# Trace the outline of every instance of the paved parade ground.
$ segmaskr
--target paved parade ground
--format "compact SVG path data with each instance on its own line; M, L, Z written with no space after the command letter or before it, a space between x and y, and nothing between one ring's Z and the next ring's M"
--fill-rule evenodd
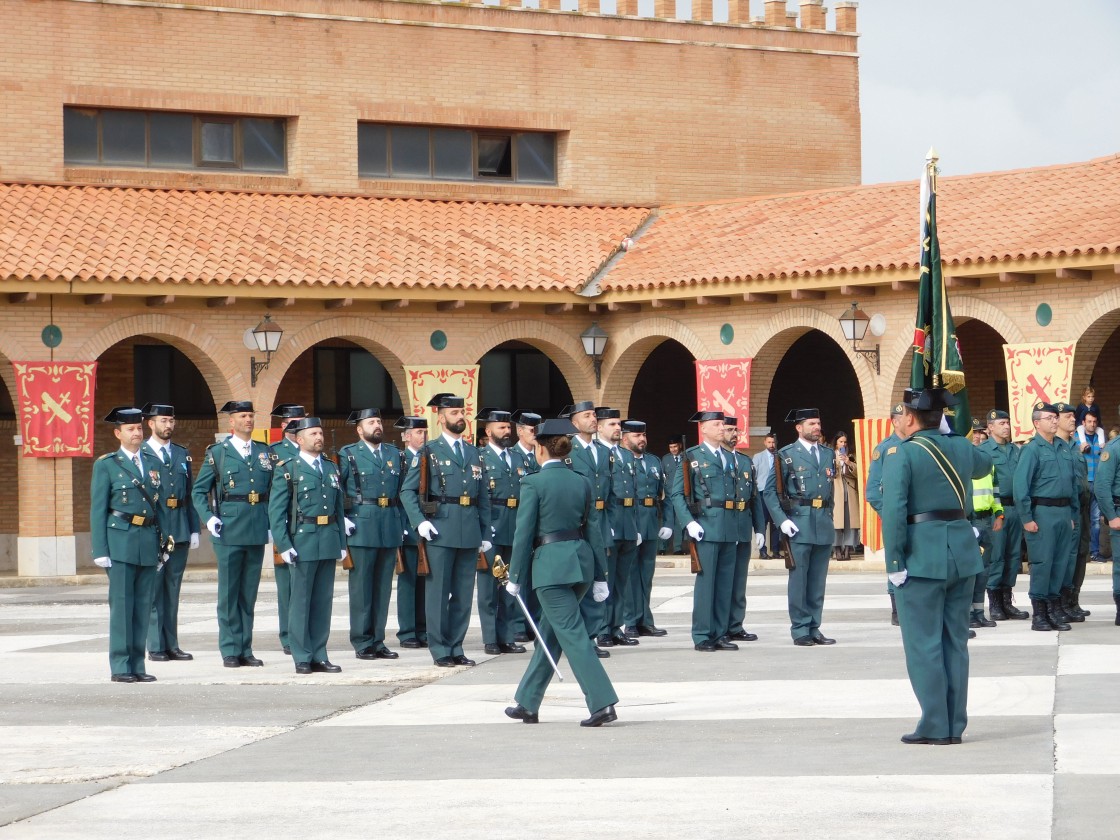
M587 713L574 680L551 684L536 727L508 720L503 713L527 661L527 655L483 656L476 622L467 638L466 653L480 663L475 668L437 669L425 650L402 650L398 661L357 661L348 643L345 573L338 574L330 652L343 673L298 677L278 646L274 584L262 581L255 649L265 667L224 669L218 652L213 583L200 574L184 585L179 638L196 661L147 664L159 681L143 686L108 682L106 585L0 589L0 837L193 837L600 838L960 838L1002 835L1028 840L1120 837L1120 640L1108 575L1089 574L1081 601L1094 615L1070 632L1031 633L1028 621L1003 622L971 643L970 723L961 746L905 746L898 737L912 730L919 711L906 679L898 628L891 627L882 571L830 574L822 631L839 642L833 647L793 647L785 614L785 573L751 572L747 627L761 637L733 652L695 653L688 635L692 577L684 571L659 569L654 588L655 617L670 635L613 652L606 664L620 698L618 722L596 730L577 726ZM1016 602L1026 604L1024 576Z

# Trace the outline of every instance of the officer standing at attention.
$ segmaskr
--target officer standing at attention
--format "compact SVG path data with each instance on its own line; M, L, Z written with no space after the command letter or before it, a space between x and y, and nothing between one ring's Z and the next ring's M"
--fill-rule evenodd
M744 629L747 601L746 592L752 541L760 552L765 544L765 519L764 510L751 458L735 450L739 437L737 418L733 416L724 416L724 456L730 458L735 474L735 505L733 518L737 527L737 536L734 571L728 629L725 634L730 641L756 641L758 636Z
M464 656L463 643L469 624L478 553L491 551L490 501L484 482L481 455L475 447L461 438L466 426L464 399L449 393L434 395L427 405L437 407L441 435L428 443L407 474L400 496L412 527L425 542L431 573L426 592L426 613L429 648L436 666L475 665L474 661ZM422 469L428 469L427 496L420 495Z
M676 472L679 468L682 460L685 446L685 435L672 435L667 439L668 451L661 459L665 490L668 496ZM683 530L683 524L674 522L673 532L670 537L663 541L662 550L674 554L680 553L681 534Z
M635 478L632 453L619 447L622 436L620 410L608 407L596 407L598 441L608 453L609 479L609 491L607 497L607 520L613 543L607 562L607 576L612 594L604 603L603 618L598 631L597 645L601 648L615 646L633 646L639 644L638 640L624 634L624 603L641 540L635 504L636 495Z
M159 462L143 451L143 411L133 407L117 407L105 417L105 422L114 424L114 435L120 443L119 450L101 456L95 461L91 479L90 506L91 546L95 564L106 570L109 581L109 656L112 682L155 682L155 676L145 673L144 650L148 633L157 566L163 557L163 509L159 502L162 485Z
M359 440L343 447L339 452L339 469L344 492L347 540L353 564L348 577L350 640L358 659L396 659L400 655L388 649L385 643L387 618L398 551L403 541L399 494L407 464L398 448L383 441L384 432L380 411L374 407L351 412L347 422L355 425Z
M1089 613L1082 610L1077 602L1080 589L1083 583L1088 556L1089 543L1091 487L1088 478L1088 464L1076 437L1075 407L1060 401L1056 406L1059 412L1059 425L1056 437L1065 443L1072 459L1079 513L1073 520L1073 531L1069 553L1060 593L1060 604L1068 622L1082 623Z
M688 537L695 541L700 565L695 581L692 620L692 637L696 651L738 650L738 646L726 639L725 634L729 625L738 527L735 518L735 483L734 466L722 446L724 438L724 414L717 411L700 411L688 421L698 423L702 444L685 450L680 469L676 472L670 493L677 521L685 521ZM687 494L684 484L686 473L691 484Z
M1014 477L1021 454L1020 448L1011 442L1011 431L1009 413L993 408L986 415L988 439L979 446L992 460L994 467L994 483L997 496L1003 509L1004 518L1001 529L992 533L991 560L988 571L987 590L990 618L996 622L1012 619L1024 620L1030 617L1028 613L1013 606L1013 591L1021 566L1021 549L1023 538L1023 529L1014 495Z
M539 414L523 410L517 410L511 415L518 442L514 448L522 457L526 476L541 470L536 460L536 426L543 420ZM518 607L513 618L514 631L514 642L521 643L532 641L531 630ZM536 620L541 613L531 581L527 578L523 581L524 599L527 607Z
M290 641L287 623L290 610L290 595L291 589L290 566L282 561L274 544L273 549L273 565L274 577L277 593L277 608L279 624L279 636L284 654L290 655ZM269 447L274 455L273 462L274 470L283 468L284 464L299 455L299 447L295 440L294 434L283 432L281 439ZM280 404L273 409L272 416L279 419L281 428L286 427L293 419L300 419L308 416L304 406L296 404Z
M402 532L401 562L397 578L397 591L398 639L402 648L418 649L427 647L427 631L425 617L425 594L427 577L418 574L418 553L416 533L411 527L402 504L396 506ZM406 471L418 463L418 458L427 440L428 423L425 418L404 415L393 426L401 432Z
M964 437L939 433L945 408L956 404L956 399L944 388L913 392L906 404L902 430L908 440L888 449L883 459L883 533L888 576L895 588L908 675L922 713L915 731L900 738L904 744L959 744L966 725L969 659L967 647L968 613L975 577L984 567L974 533L968 519L970 481L991 471L990 457Z
M248 401L229 401L220 410L228 415L231 435L208 448L192 490L192 500L200 520L206 524L218 562L217 612L220 650L224 667L261 666L264 662L253 655L252 644L255 605L261 576L265 544L269 541L268 501L273 472L272 452L251 438L255 420L253 405Z
M156 575L148 640L149 658L153 661L191 661L194 657L179 647L177 621L181 586L189 550L198 548L200 528L198 515L189 501L192 483L191 458L188 450L171 442L175 426L174 406L148 403L143 410L152 434L146 442L147 450L159 461L161 490L159 504L163 508L164 536L174 539L174 547L167 561Z
M625 632L628 637L645 636L658 637L667 635L667 631L655 625L651 608L651 595L659 540L669 540L672 536L672 508L666 497L666 489L660 461L656 457L647 455L648 438L645 422L629 419L622 422L622 444L631 453L635 476L635 504L638 520L638 531L642 539L631 575L625 599Z
M603 559L606 553L599 530L589 525L593 501L589 480L564 467L563 460L571 451L570 436L577 430L568 420L545 420L537 429L537 457L543 468L523 482L507 585L513 595L519 593L529 565L542 609L541 638L515 694L516 705L506 708L505 715L531 725L539 722L539 708L554 672L545 654L545 647L556 660L563 651L583 692L590 715L580 726L597 727L618 719L613 705L619 701L604 668L594 654L590 629L583 624L579 605L590 588L594 600L605 601L609 591Z
M833 503L834 451L820 443L821 437L819 411L814 408L792 410L785 421L794 423L799 436L797 441L779 450L775 460L775 469L768 478L764 493L764 500L783 533L789 537L795 568L789 571L788 599L792 640L796 646L833 645L835 640L824 636L819 629L822 617L829 559L834 540ZM788 497L789 514L784 511L776 489L776 472L782 470L783 489Z
M891 434L877 445L873 450L865 486L865 500L881 518L883 494L882 479L883 458L887 450L898 445L903 439L900 435L904 407L901 401L892 406L890 417L893 430ZM888 579L887 589L891 603L891 624L895 626L899 625L894 588ZM903 399L910 399L910 389L906 389Z
M1116 609L1115 626L1120 626L1120 559L1120 519L1120 471L1116 468L1120 459L1120 437L1110 440L1100 455L1093 484L1093 488L1101 514L1106 520L1113 558L1112 590Z
M524 653L527 649L514 641L515 629L514 618L521 612L514 598L506 592L492 573L495 556L510 557L520 493L520 483L525 474L524 462L514 448L510 413L496 408L483 408L476 419L484 424L488 444L481 449L486 483L490 501L490 529L484 531L494 546L484 555L486 562L477 571L477 602L485 652L490 655Z
M1031 630L1043 631L1071 629L1060 603L1060 592L1069 560L1074 518L1079 516L1079 504L1072 456L1066 443L1056 437L1058 426L1058 407L1052 404L1037 402L1032 413L1035 435L1023 446L1013 480L1014 498L1026 537L1030 563L1030 595L1033 611Z
M321 421L313 416L290 421L284 430L295 435L301 452L274 473L268 513L276 545L284 562L292 567L289 636L296 674L309 674L313 672L336 673L342 669L329 661L326 648L330 631L336 564L346 557L346 539L344 517L344 496L337 467L323 456L324 436Z

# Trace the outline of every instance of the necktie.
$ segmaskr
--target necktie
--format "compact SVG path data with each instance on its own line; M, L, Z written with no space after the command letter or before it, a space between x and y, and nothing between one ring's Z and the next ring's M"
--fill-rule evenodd
M321 477L322 475L322 468L320 459L316 458L314 462L314 467Z
M461 441L457 439L454 443L453 448L454 454L459 464L463 466L464 460Z
M503 449L502 454L502 459L508 472L512 472L511 463L508 451Z
M144 471L141 464L139 453L132 458L135 467L138 473L142 476L144 475Z
M161 458L165 466L170 468L171 464L169 455L167 447L161 447L160 454L161 454Z
M811 446L811 452L816 463L819 468L820 460L819 451L816 445Z
M594 441L588 446L590 450L593 462L594 462L597 468L598 465L597 448Z
M636 458L637 462L638 460L639 467L642 473L646 475L646 468L644 460L644 457Z
M372 450L372 455L375 466L380 470L384 466L384 462L380 452L380 448L376 448L378 449Z
M681 461L681 456L679 455L675 455L677 456L674 456L675 463L679 464Z

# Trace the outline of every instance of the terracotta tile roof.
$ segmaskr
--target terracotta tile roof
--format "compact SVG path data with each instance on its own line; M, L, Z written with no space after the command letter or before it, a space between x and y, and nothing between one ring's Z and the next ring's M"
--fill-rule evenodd
M911 181L703 204L664 207L631 249L601 279L602 291L679 287L724 281L802 278L840 273L894 269L917 270L919 182ZM1120 154L1076 164L939 179L937 208L941 254L947 265L965 267L1004 260L1120 251Z
M152 280L174 284L313 286L467 290L578 290L649 213L647 209L384 199L359 196L327 196L7 184L0 184L0 279L131 282Z

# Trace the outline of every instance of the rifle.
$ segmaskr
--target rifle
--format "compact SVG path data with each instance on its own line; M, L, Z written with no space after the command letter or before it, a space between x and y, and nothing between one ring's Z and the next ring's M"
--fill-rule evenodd
M398 575L404 574L406 570L403 554L403 548L398 546L394 571Z
M686 506L695 521L699 519L699 507L694 500L692 494L691 463L683 456L681 465L683 488ZM698 574L703 570L699 559L697 547L685 528L682 532L682 545L686 547L691 562L691 573Z
M355 457L351 454L347 453L346 457L355 483L355 499L357 507L359 510L363 500L361 484L361 475L358 469ZM347 548L346 556L342 564L343 570L353 570L354 564L350 550ZM345 495L345 488L344 486L342 490ZM332 431L332 444L333 442L333 429ZM341 457L338 462L341 463Z
M420 473L419 480L419 505L424 516L428 519L438 513L438 503L429 500L430 478L429 455L427 444L421 451L419 466ZM427 576L431 574L427 553L425 539L417 532L417 575Z
M476 571L486 571L490 570L490 565L483 551L479 549L476 565Z
M774 463L773 467L775 480L775 487L781 509L789 518L792 506L788 494L786 493L782 471L783 462L776 451L774 458ZM784 565L787 570L794 570L796 566L789 538L779 527L779 539L780 547L785 556Z

